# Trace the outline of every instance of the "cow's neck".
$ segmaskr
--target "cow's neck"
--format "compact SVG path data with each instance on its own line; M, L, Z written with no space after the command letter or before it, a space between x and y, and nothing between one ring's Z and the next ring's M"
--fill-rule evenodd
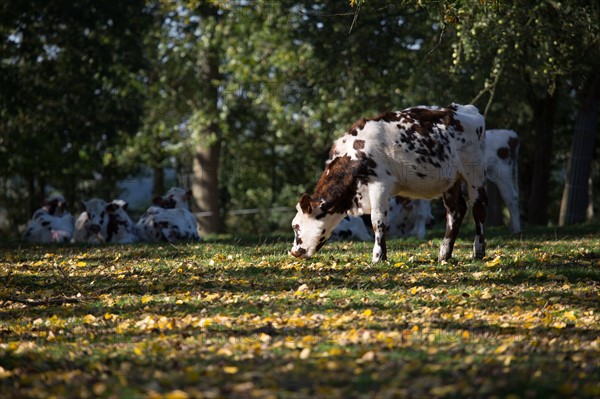
M358 160L351 160L349 156L337 157L329 163L317 184L312 199L314 205L320 207L323 212L330 214L345 214L354 207L356 207L355 198L356 198L359 184L365 177L363 163Z

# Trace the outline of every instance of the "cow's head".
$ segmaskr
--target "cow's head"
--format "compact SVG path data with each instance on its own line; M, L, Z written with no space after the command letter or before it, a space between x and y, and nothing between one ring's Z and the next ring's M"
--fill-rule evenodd
M290 254L296 257L304 259L309 258L321 248L327 241L335 227L344 216L343 214L331 213L326 212L318 206L313 206L311 196L304 193L296 207L297 213L292 222L292 226L295 237L293 245Z
M127 213L128 205L126 201L119 199L115 199L106 205L106 211L109 218L109 224L114 223L122 224L127 222L130 219Z
M66 206L66 202L63 196L57 194L45 199L42 203L42 208L46 210L49 214L54 216L61 217L67 213Z
M85 229L93 235L96 235L102 241L106 240L102 233L105 232L108 221L108 214L107 205L105 201L101 199L94 198L87 201L83 201L82 204L88 217L85 223Z
M172 187L163 197L155 197L153 201L154 205L167 209L180 208L189 209L188 205L188 201L192 198L192 194L191 190L186 190L182 188L176 187Z

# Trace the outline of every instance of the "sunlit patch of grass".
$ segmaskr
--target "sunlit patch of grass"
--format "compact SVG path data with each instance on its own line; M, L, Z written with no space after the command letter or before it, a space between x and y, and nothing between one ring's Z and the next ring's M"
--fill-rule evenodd
M427 241L389 240L389 261L371 265L372 243L329 243L313 258L302 262L287 255L291 241L286 237L213 237L200 244L94 247L78 245L52 246L5 246L0 267L0 389L4 397L109 397L114 396L231 397L350 397L355 396L486 397L490 395L528 397L598 397L600 354L600 235L593 225L581 230L533 229L520 236L509 236L499 229L490 229L487 258L471 260L471 228L466 226L457 243L453 260L440 264L436 261L441 232L428 233Z

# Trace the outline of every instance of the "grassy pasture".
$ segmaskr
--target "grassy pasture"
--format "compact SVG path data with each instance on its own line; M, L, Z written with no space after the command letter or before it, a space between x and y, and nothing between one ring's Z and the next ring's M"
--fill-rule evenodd
M245 238L217 237L199 244L113 246L109 247L3 245L0 257L0 393L2 397L170 397L283 397L383 397L600 397L600 233L598 225L568 230L538 229L514 238L492 228L488 241L488 256L482 261L470 260L471 236L467 227L457 243L453 261L441 265L435 263L441 232L429 232L429 241L393 240L388 245L390 261L375 265L370 264L371 243L330 243L313 259L299 262L288 255L290 237Z

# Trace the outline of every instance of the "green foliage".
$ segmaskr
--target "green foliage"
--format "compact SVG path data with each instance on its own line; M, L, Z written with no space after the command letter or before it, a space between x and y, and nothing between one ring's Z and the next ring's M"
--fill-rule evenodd
M51 1L5 2L0 7L0 35L2 42L0 61L0 156L4 179L24 179L31 188L28 194L37 206L47 182L62 191L72 200L81 192L98 191L108 193L119 175L108 154L123 141L124 136L136 131L141 110L138 71L145 67L139 37L144 36L149 21L143 1L131 1L108 5L87 1L69 2Z
M233 218L228 212L235 209L289 206L318 179L332 139L345 131L358 118L418 104L474 103L487 112L488 127L515 129L522 137L522 185L527 196L535 150L532 98L553 90L560 98L553 161L558 170L566 157L577 99L571 89L581 94L598 67L598 5L593 2L543 1L526 8L518 1L381 0L320 2L308 1L268 1L127 0L113 7L82 2L8 2L0 7L0 129L1 207L28 199L30 209L9 210L13 224L22 224L39 201L47 184L63 192L72 203L84 196L112 196L116 179L141 167L177 167L179 184L189 186L195 146L219 143L221 154L217 167L220 180L221 215L231 221L229 228L268 232L280 225L280 218L264 216ZM551 210L558 209L561 181L555 181Z
M459 397L471 396L532 397L598 397L600 317L597 312L600 257L599 228L589 225L585 231L540 229L516 239L490 234L487 259L470 261L470 242L459 238L453 262L436 264L438 240L425 242L393 240L390 244L390 262L370 264L370 243L330 243L311 261L298 261L286 254L290 242L282 237L234 239L223 238L199 244L114 246L101 248L86 246L4 246L0 274L0 390L4 397L172 397L351 397L360 396Z

